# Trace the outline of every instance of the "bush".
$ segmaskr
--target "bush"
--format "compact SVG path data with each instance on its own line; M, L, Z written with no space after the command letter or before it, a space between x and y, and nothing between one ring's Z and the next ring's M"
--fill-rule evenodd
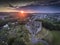
M53 22L45 20L43 20L42 23L43 27L44 27L51 30L60 30L60 24L58 23Z

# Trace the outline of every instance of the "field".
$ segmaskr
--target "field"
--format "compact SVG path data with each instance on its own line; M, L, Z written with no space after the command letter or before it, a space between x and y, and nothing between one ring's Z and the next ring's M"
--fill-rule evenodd
M52 45L60 45L60 31L51 31L51 32L53 35L53 40Z
M27 42L23 41L22 42L23 38L27 40L25 41L29 41L28 38L28 32L29 31L25 30L25 28L22 28L22 30L21 29L22 26L18 25L20 26L15 26L17 27L13 28L10 30L9 31L4 29L2 31L0 34L5 40L6 42L7 40L9 45L11 44L14 45L16 44L19 45L23 45L21 44L25 45L24 42L26 43ZM49 31L50 33L51 35L52 33L53 39L50 38L50 34L49 36L49 39L52 40L53 40L52 43L52 45L60 45L60 31ZM45 33L47 29L43 29L45 28L42 29L45 30ZM9 33L9 34L6 33L10 32ZM23 30L24 29L24 32ZM6 34L8 35L5 35ZM43 36L43 35L42 34L42 36ZM4 38L4 36L5 36L5 37ZM6 38L7 38L7 39L6 40ZM1 38L1 40L2 40L2 39ZM13 40L14 40L14 41L13 42ZM20 43L21 42L23 43ZM0 44L1 44L1 43L0 42ZM19 43L20 44L18 44L18 43Z

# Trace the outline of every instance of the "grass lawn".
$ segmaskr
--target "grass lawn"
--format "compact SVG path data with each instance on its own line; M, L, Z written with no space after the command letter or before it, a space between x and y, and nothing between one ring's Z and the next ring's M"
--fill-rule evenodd
M53 40L52 45L60 45L60 31L51 31L53 35Z

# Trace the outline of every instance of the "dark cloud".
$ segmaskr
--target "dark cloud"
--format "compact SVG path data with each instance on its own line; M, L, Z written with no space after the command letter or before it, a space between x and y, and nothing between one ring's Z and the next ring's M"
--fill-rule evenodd
M3 5L6 3L8 5L8 4L12 4L13 6L18 6L19 7L13 10L27 10L27 11L33 10L38 12L38 11L41 11L41 12L60 12L60 0L0 0L0 5L4 4ZM31 2L31 3L30 3ZM18 5L19 5L19 6ZM12 6L11 6L12 7Z
M36 3L30 5L44 5L42 6L49 5L56 6L60 6L60 0L0 0L0 6L1 4L10 3L19 3L17 2L21 3L26 2L27 3L28 2L32 2L32 1Z

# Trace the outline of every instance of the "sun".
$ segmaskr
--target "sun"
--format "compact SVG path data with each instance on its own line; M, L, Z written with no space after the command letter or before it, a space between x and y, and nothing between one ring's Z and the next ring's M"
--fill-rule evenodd
M27 19L27 15L29 14L25 13L25 11L19 11L17 14L20 20L21 21L25 21Z
M22 19L26 17L26 13L23 11L22 11L18 12L18 13L20 17L21 19L22 17Z
M25 11L21 11L19 12L23 14L24 12Z

